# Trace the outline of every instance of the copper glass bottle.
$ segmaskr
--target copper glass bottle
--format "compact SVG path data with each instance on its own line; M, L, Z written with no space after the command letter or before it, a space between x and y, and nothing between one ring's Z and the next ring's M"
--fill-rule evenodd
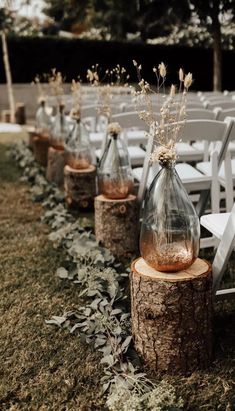
M186 269L194 262L198 255L199 249L200 228L199 219L196 213L193 205L174 167L174 162L170 162L165 164L156 176L146 194L144 205L144 209L140 237L140 249L141 255L148 265L159 271L168 272L175 272Z
M119 199L126 198L131 192L133 188L133 178L128 151L124 141L120 137L120 129L119 125L114 125L117 123L111 123L108 127L107 143L98 168L98 177L99 193L104 195L108 198L113 199Z
M57 149L63 150L64 148L65 140L67 139L70 132L70 125L68 120L64 112L64 105L60 104L52 126L51 133L50 145Z
M77 116L72 130L67 140L65 145L66 153L66 161L69 166L75 169L86 169L92 164L93 160L93 154L92 149L89 138L89 134L86 128L80 120L80 116Z

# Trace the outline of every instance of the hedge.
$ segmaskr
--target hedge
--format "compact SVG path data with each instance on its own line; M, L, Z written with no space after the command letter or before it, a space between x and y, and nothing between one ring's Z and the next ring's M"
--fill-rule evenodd
M136 81L136 73L132 63L133 59L142 64L143 68L143 76L150 82L154 80L152 69L153 66L158 64L162 61L168 66L169 74L169 81L176 82L176 73L181 65L186 71L192 71L195 80L193 86L195 90L211 90L213 78L212 71L212 50L193 47L167 46L155 45L146 45L142 43L126 42L116 42L96 41L73 39L67 39L55 37L9 37L8 40L11 69L14 83L27 83L32 81L36 74L48 73L51 68L55 67L66 75L66 81L71 81L72 78L76 78L78 74L85 80L86 70L94 64L99 63L102 67L107 68L113 67L118 63L126 68L130 74L132 83ZM235 89L235 53L232 51L223 51L223 89L231 90ZM5 77L2 59L0 60L0 82L5 83Z

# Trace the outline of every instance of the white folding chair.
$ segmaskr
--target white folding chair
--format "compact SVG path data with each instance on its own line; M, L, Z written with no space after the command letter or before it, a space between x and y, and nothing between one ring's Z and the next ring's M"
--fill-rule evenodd
M224 98L223 99L212 101L207 101L209 100L204 101L204 104L205 108L212 110L217 107L219 107L222 109L230 109L235 108L235 101L231 100L233 99Z
M214 120L188 120L185 125L180 136L182 141L188 141L194 139L198 139L211 141L218 140L222 141L218 157L218 167L220 167L225 156L230 137L232 134L234 137L235 129L234 120L231 118L227 118L225 122L221 122ZM197 209L199 216L202 214L205 209L210 193L212 183L212 176L203 175L200 171L188 164L184 163L176 164L176 169L188 193L196 191L200 191L200 197L197 205ZM153 138L151 134L150 136L146 152L146 157L143 168L137 168L133 170L134 177L140 182L138 197L139 201L142 201L145 189L151 182L156 172L149 173L149 160L153 147ZM212 207L214 199L212 191L211 195ZM217 205L216 203L215 209L217 209ZM213 178L217 178L215 175Z
M224 213L204 215L200 218L200 224L204 227L210 232L219 240L219 244L217 249L215 255L212 265L213 281L213 289L216 296L219 297L235 296L235 288L225 289L219 290L220 284L224 275L228 262L232 252L235 247L235 202L230 213Z

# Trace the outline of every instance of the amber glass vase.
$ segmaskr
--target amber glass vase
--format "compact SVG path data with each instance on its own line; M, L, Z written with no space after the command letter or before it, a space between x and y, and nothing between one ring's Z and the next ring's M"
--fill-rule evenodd
M64 150L65 141L68 137L70 132L70 126L69 121L68 121L64 112L64 105L60 104L52 126L51 131L50 145L55 148L60 150Z
M140 238L140 249L141 255L148 265L159 271L168 272L175 272L186 269L194 262L198 255L199 250L200 228L199 219L192 203L175 169L174 162L169 162L167 165L163 166L154 179L145 197L143 215Z
M77 119L71 132L67 140L65 145L66 155L66 161L69 166L75 169L86 169L92 164L93 160L93 153L92 148L90 143L89 134L86 128L82 122L78 119Z
M108 198L113 199L122 199L127 197L131 193L133 189L134 183L130 161L127 148L124 141L120 138L120 134L108 134L105 150L101 158L98 169L98 179L99 193L104 195Z

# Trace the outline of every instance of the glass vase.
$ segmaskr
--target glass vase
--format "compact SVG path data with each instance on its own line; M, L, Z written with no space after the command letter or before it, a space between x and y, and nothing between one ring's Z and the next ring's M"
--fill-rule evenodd
M98 179L99 193L111 199L122 199L127 197L133 190L134 182L128 151L124 141L121 139L119 134L109 134L107 137L107 144L104 152L101 158L98 169Z
M145 198L143 215L140 238L140 253L148 265L159 271L166 272L175 272L186 269L194 262L198 255L199 251L200 228L199 219L192 203L174 167L174 161L169 164L163 166L154 179L147 193Z
M90 143L89 134L86 128L80 120L81 119L77 119L74 125L73 129L68 138L65 145L66 153L66 161L68 165L72 168L77 169L85 169L89 167L93 162L93 153L92 148Z
M58 111L54 119L54 120L51 131L50 145L55 148L59 150L63 150L64 149L65 141L68 137L70 132L70 124L66 117L65 113L64 112L64 105L60 103Z
M40 104L36 112L36 130L39 135L43 138L48 139L50 135L50 132L52 121L50 114L49 116L46 110L45 100L41 100L40 103Z

